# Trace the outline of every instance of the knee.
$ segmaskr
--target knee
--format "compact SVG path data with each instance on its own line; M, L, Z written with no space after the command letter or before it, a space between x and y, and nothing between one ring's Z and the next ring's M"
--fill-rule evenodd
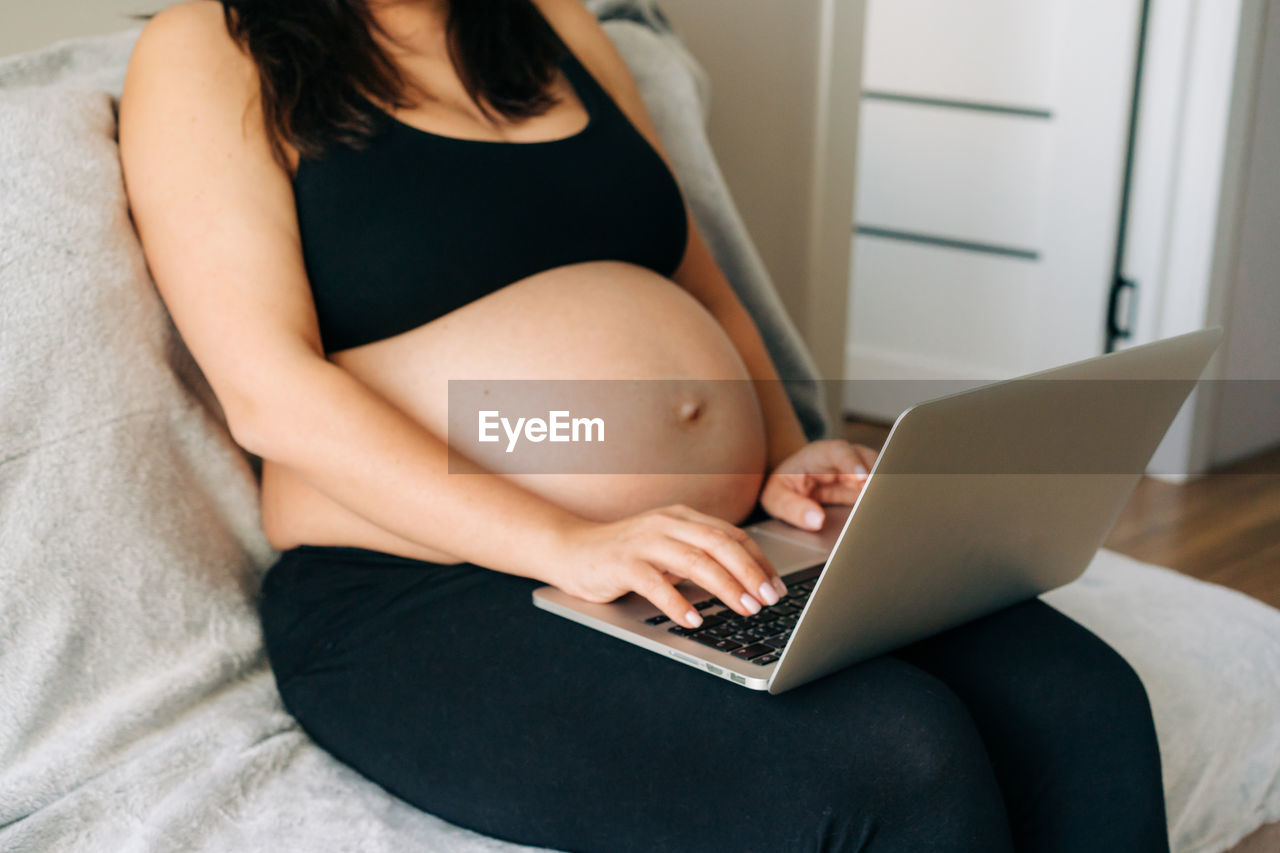
M862 848L834 840L874 838L887 849L998 850L1007 848L1007 814L985 747L967 709L955 694L933 678L922 675L910 685L900 684L879 712L875 725L863 726L854 734L856 762L836 762L821 781L824 819L820 830L826 849Z
M1150 703L1141 678L1122 655L1094 635L1078 630L1043 655L1043 675L1028 675L1028 695L1035 697L1016 721L1006 723L997 758L1011 782L1010 811L1018 846L1037 847L1052 839L1060 845L1076 844L1104 849L1167 849L1161 762Z
M1127 716L1136 718L1143 722L1150 722L1152 711L1145 686L1131 664L1118 652L1108 646L1105 651L1105 663L1100 664L1094 673L1098 692L1104 695Z
M991 779L990 765L982 741L966 707L955 695L939 683L913 692L888 722L879 745L877 759L883 770L881 791L899 807L967 798Z
M1110 765L1120 762L1128 766L1127 776L1154 799L1162 798L1161 758L1152 709L1146 689L1137 673L1121 655L1108 647L1110 662L1104 671L1096 676L1096 696L1102 700L1091 709L1090 719L1082 723L1097 735L1100 752L1108 755Z
M1090 637L1091 642L1088 650L1071 656L1067 672L1057 679L1059 698L1053 705L1059 709L1059 725L1072 727L1104 740L1154 746L1154 726L1151 707L1145 687L1138 674L1121 654L1097 638Z
M1132 812L1155 813L1162 810L1163 787L1159 746L1147 691L1135 670L1118 652L1091 635L1086 643L1063 649L1032 691L1038 700L1024 708L1017 721L1008 725L997 748L997 761L1002 768L1013 771L1029 789L1058 791L1059 800L1087 804L1098 814L1120 802L1129 803Z

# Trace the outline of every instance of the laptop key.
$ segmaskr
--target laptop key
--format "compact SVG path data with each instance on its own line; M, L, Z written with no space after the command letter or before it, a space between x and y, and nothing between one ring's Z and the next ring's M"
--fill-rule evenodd
M660 614L644 620L648 625L659 625L669 621L669 617L664 614Z
M733 655L747 660L751 660L762 655L768 654L774 651L771 647L760 643L756 643L738 649L731 652Z
M698 642L716 649L722 651L730 652L741 647L742 644L722 638L713 636L709 634L703 635L696 635L690 638Z
M751 659L751 662L755 665L765 665L777 661L780 656L774 653L770 653Z

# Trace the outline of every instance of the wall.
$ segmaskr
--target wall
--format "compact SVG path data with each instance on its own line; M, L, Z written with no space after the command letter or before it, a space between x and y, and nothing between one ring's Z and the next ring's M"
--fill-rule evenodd
M1269 0L1264 11L1261 54L1256 69L1252 125L1247 140L1238 236L1225 315L1229 335L1224 345L1223 375L1228 381L1219 401L1211 459L1214 465L1226 464L1280 443L1280 0Z
M943 392L937 380L967 384L1018 375L1102 354L1107 297L1112 283L1142 4L1134 0L869 0L858 153L857 220L851 288L848 376L861 381L847 404L854 413L891 423L904 409Z
M128 17L132 14L149 14L169 5L169 0L2 0L5 9L0 14L0 56L37 48L58 40L80 35L99 34L121 30L140 23Z
M1153 0L1139 120L1133 191L1124 273L1139 283L1133 345L1215 324L1225 327L1225 341L1206 368L1205 379L1242 378L1247 364L1280 363L1280 339L1259 329L1279 324L1274 297L1276 276L1266 277L1266 252L1280 235L1273 212L1267 222L1266 181L1280 165L1275 154L1256 150L1266 131L1257 121L1260 92L1275 85L1274 59L1268 59L1269 80L1263 80L1264 30L1274 23L1276 0ZM1176 481L1199 475L1249 450L1280 440L1272 407L1224 391L1222 381L1203 383L1180 413L1154 456L1151 470ZM1237 322L1244 306L1258 313ZM1262 264L1261 277L1245 272ZM1274 367L1266 376L1276 380Z

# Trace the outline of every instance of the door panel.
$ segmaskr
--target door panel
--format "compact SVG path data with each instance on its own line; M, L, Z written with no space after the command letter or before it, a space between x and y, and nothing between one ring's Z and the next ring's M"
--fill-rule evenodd
M1052 41L1055 9L1053 0L869 0L863 83L866 90L920 94L1004 104L1043 105L1051 100L1053 62L1044 46Z
M881 286L860 291L860 307L853 314L850 379L906 378L996 378L1017 371L1021 364L1012 357L1027 347L1035 312L1033 298L1039 266L1026 260L976 252L961 252L904 241L861 236L854 239L854 279L877 282ZM904 369L889 376L885 375L884 360L901 364ZM984 306L1000 306L998 311L984 310Z
M1004 115L994 117L980 112L925 109L909 104L869 100L862 107L858 161L873 165L862 173L857 184L858 221L879 227L1036 251L1043 245L1043 204L1046 197L1047 159L1051 152L1052 128L1045 122Z
M1142 0L968 0L869 0L860 131L847 360L848 375L855 378L1000 378L1102 353L1106 304L1114 263ZM846 398L846 411L889 421L928 391L928 384L905 384L873 406Z

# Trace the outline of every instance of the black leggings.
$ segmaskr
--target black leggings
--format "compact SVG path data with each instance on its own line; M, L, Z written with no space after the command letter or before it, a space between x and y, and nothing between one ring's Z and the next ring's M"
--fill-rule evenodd
M504 840L571 851L999 851L1003 850L1168 851L1160 762L1147 694L1131 667L1097 637L1039 600L1032 600L887 655L850 667L778 696L748 690L534 608L529 596L536 582L466 564L448 567L359 548L304 545L283 553L264 578L261 614L268 654L285 707L319 746L395 795L455 824Z

